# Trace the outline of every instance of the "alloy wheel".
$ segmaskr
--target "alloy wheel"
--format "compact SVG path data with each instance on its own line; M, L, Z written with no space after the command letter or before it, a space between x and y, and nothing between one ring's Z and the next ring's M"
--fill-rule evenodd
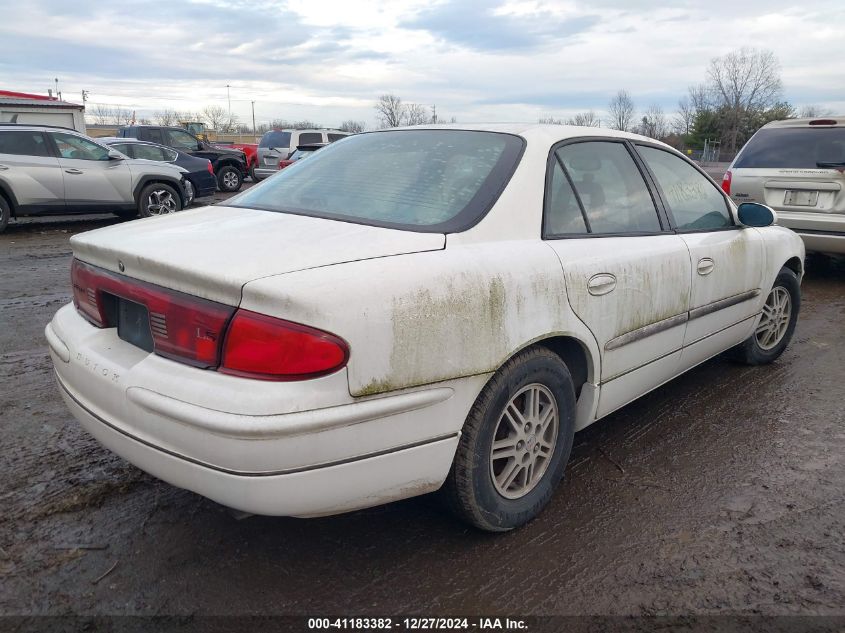
M550 390L537 382L526 386L509 400L497 423L490 454L490 473L495 490L504 497L510 499L520 499L535 488L545 473L551 460L558 437L559 413L556 401Z
M768 296L764 305L761 318L755 332L757 342L761 349L767 351L773 349L780 343L787 331L792 313L792 304L790 296L787 290L780 286L775 286Z
M222 179L224 187L228 190L232 190L236 188L238 184L239 179L237 174L231 171L224 174L223 175Z
M178 210L178 206L172 193L163 189L156 189L151 192L147 200L147 208L149 215L160 215L174 213Z

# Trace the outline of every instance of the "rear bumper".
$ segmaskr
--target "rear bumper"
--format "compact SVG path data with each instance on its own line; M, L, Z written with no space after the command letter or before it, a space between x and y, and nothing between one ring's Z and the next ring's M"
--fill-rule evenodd
M70 304L59 311L45 330L61 395L72 413L103 445L156 477L239 510L266 515L313 516L346 512L439 489L448 474L465 416L474 398L475 385L456 381L383 397L351 398L345 371L301 383L273 383L249 380L198 369L149 354L120 340L114 330L91 327Z
M778 224L791 229L801 236L807 251L841 254L845 254L845 214L804 212L784 211L776 209L778 216Z
M211 196L216 192L216 179L214 175L206 171L201 174L192 173L189 178L194 186L195 194L195 198Z
M265 178L271 176L279 171L276 167L276 169L264 167L256 167L254 171L255 175L259 178Z

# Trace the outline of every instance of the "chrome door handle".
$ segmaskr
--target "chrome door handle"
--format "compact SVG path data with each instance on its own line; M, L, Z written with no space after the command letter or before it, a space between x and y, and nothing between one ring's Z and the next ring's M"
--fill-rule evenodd
M615 277L612 274L604 273L594 275L590 278L587 284L588 292L592 295L597 296L601 296L609 293L615 289L617 281Z
M79 175L83 173L81 170L75 168L71 168L69 169L65 169L66 173L75 175Z
M4 171L9 169L9 167L4 165L0 165L0 171Z
M709 274L715 269L715 265L714 261L710 258L703 258L698 261L697 270L698 274L705 276Z

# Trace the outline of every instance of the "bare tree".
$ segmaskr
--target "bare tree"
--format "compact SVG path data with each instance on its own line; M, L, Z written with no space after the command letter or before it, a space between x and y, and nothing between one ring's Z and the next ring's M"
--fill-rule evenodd
M645 136L660 140L668 135L668 129L666 117L661 107L656 104L652 104L648 109L642 118L639 133Z
M177 121L177 113L170 109L163 109L165 110L158 111L153 114L153 118L157 125L166 126L173 126Z
M725 143L722 147L731 153L736 151L740 132L747 118L772 107L779 101L782 93L782 84L780 78L780 67L777 59L772 51L743 48L711 60L708 70L708 79L714 97L725 116Z
M224 119L222 123L222 131L228 133L232 133L236 131L239 122L239 118L236 114L232 113L231 115L227 114Z
M578 113L573 117L567 120L565 124L570 125L592 127L600 127L600 120L596 113L592 110L589 111Z
M690 134L696 115L696 111L688 96L683 96L678 103L678 109L671 122L672 131L678 135L685 136Z
M377 116L384 128L397 127L402 126L405 118L405 108L400 97L390 94L385 94L380 96L375 105Z
M405 112L404 114L405 124L410 126L426 124L433 120L426 107L419 104L414 103L405 105Z
M609 105L609 125L612 129L626 131L630 129L634 118L634 104L632 99L627 90L622 89L614 96Z
M563 125L564 123L563 119L556 119L550 115L546 117L541 117L537 120L539 124L555 125Z
M96 125L105 125L110 124L113 118L113 111L109 106L102 104L94 104L87 113L93 118Z
M130 125L134 118L134 112L128 109L121 107L115 107L113 111L113 121L115 125L121 126Z
M811 118L832 116L833 112L831 110L815 104L801 106L798 116L802 118Z
M138 119L137 123L140 125L150 125L152 124L152 120L146 117L142 117Z
M342 131L355 134L363 132L366 128L366 123L362 121L351 120L347 120L342 122L339 128Z
M202 117L210 129L217 131L222 131L227 121L228 117L226 109L221 106L215 105L205 106L201 113Z

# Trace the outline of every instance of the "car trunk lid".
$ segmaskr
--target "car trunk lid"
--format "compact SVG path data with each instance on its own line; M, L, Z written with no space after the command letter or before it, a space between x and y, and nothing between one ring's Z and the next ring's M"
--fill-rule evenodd
M203 298L235 306L240 302L242 287L248 282L260 278L313 268L380 257L444 249L446 235L438 233L419 233L297 215L243 208L215 206L180 212L176 215L126 223L81 234L70 238L75 258L104 269Z

